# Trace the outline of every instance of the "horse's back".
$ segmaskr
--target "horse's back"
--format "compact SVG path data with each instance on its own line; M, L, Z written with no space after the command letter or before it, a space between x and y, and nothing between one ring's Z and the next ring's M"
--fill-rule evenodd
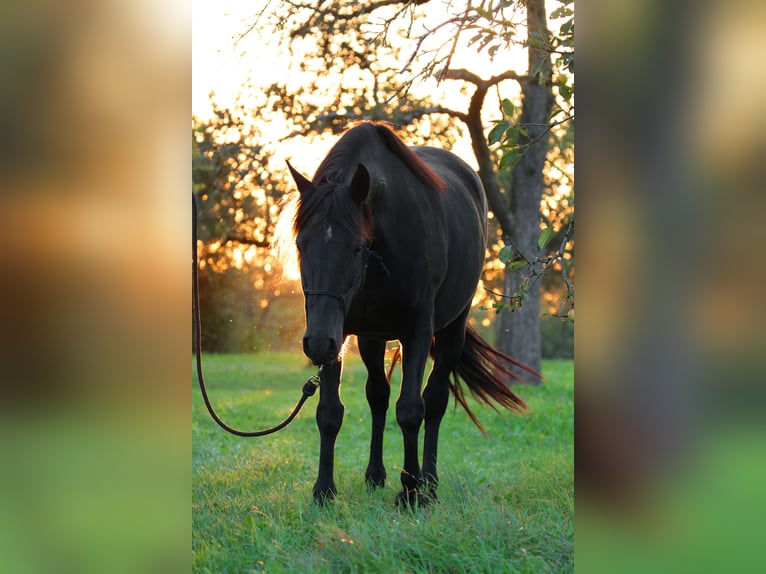
M446 326L469 305L474 295L483 267L487 238L487 202L485 193L479 177L471 167L456 155L446 150L430 147L412 147L413 151L445 182L442 200L447 237L447 273L436 297L435 306L437 328Z
M446 186L454 191L468 192L481 212L486 216L487 206L486 196L481 182L475 170L458 156L447 150L425 146L416 146L411 149L445 182Z

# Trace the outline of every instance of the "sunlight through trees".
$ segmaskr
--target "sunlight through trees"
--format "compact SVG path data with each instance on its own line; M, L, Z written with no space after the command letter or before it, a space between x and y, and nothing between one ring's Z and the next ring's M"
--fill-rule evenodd
M574 186L573 155L574 91L573 2L560 0L547 7L542 0L469 3L347 1L271 3L247 16L232 40L248 59L253 46L285 67L280 75L253 73L242 79L238 97L230 104L222 105L211 95L213 117L194 119L195 189L202 201L201 257L211 274L249 273L252 305L268 310L282 269L271 247L280 198L288 191L284 158L306 173L312 173L336 136L359 120L388 121L409 145L433 145L452 149L477 168L490 202L490 242L485 272L474 302L473 323L488 331L494 328L500 347L534 366L541 356L540 317L555 317L571 335L571 324L566 319L574 304ZM295 293L296 284L281 292Z

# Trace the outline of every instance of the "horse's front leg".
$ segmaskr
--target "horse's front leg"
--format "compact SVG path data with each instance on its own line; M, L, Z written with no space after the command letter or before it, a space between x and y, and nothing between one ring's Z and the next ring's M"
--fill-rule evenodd
M320 435L320 453L318 477L313 489L313 497L315 502L322 504L334 498L337 492L334 480L334 454L336 437L341 427L344 413L344 408L339 395L340 378L342 369L342 363L340 359L335 362L323 366L320 375L320 386L319 401L316 412L316 420Z
M404 462L401 478L403 490L397 497L397 505L421 505L428 502L428 497L421 493L423 483L418 454L419 433L424 417L425 410L421 390L423 375L433 335L431 318L418 321L411 333L402 340L402 366L403 370L401 392L396 404L396 416L403 435L404 455Z
M369 463L365 473L366 484L371 489L385 486L386 472L383 461L383 439L390 394L390 388L384 368L384 358L386 346L386 341L366 338L360 336L357 341L361 357L368 371L366 386L366 396L371 412L372 426Z

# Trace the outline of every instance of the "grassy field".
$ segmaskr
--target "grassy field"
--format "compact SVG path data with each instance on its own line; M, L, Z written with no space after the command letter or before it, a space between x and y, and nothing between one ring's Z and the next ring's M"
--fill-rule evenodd
M344 369L342 398L347 410L336 448L337 499L327 507L316 507L310 500L317 469L319 440L314 418L317 396L311 398L298 418L289 427L270 437L244 439L227 434L209 418L195 381L193 396L193 427L192 556L194 572L343 573L347 572L428 573L572 572L573 568L573 365L571 361L543 361L545 381L540 387L516 387L530 407L530 413L522 417L478 406L474 409L490 435L486 440L461 409L448 411L442 423L439 455L440 501L424 510L398 511L394 504L402 458L402 441L392 408L399 380L396 374L386 433L384 456L389 479L385 488L368 493L363 479L368 455L370 417L364 394L365 370L358 357L348 356ZM227 422L244 430L260 429L283 420L298 399L303 382L315 371L302 356L286 354L205 356L205 375L214 404Z

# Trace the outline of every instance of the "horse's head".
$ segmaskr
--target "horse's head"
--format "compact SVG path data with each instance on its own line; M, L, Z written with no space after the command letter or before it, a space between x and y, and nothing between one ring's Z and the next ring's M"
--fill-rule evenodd
M344 320L352 299L364 282L371 238L371 219L365 204L370 188L370 177L366 168L360 163L350 182L344 183L321 179L316 185L288 165L300 193L300 199L294 225L299 256L301 279L304 293L307 326L303 340L304 353L317 365L326 364L337 359L342 346Z

